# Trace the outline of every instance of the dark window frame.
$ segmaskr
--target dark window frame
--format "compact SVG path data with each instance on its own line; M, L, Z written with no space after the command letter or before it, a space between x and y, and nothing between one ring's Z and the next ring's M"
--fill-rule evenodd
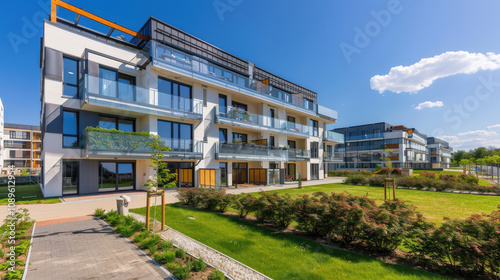
M219 113L226 114L227 114L227 106L228 108L227 99L227 95L221 94L219 93L218 97ZM221 99L223 99L225 104L225 110L223 113L221 109L221 105L220 103Z
M244 133L233 132L232 135L232 139L234 144L234 139L241 139L241 143L248 143L248 135ZM239 137L235 138L235 135L238 135L243 136L244 134L245 141L243 141L243 139Z
M312 136L318 137L319 133L319 122L316 120L310 119L311 135Z
M63 86L63 96L67 97L76 98L80 98L79 82L80 68L80 58L75 57L67 55L63 55L63 72L64 70L64 63L65 59L72 60L76 62L76 74L75 72L76 78L76 84L73 84L65 82L64 77L64 71L63 74L62 80ZM76 88L76 96L65 95L64 92L64 85L74 87Z
M118 128L119 122L120 120L131 121L133 122L133 132L136 132L136 119L134 118L129 118L118 116L104 114L100 114L98 115L99 123L101 117L107 118L111 118L115 119L115 129L118 130L119 130Z
M228 132L226 128L219 128L219 142L222 142L227 143L228 141L228 135L227 131ZM220 132L223 132L225 137L226 141L221 141L220 138Z
M70 149L80 148L80 143L79 130L80 132L79 125L80 127L79 120L79 112L74 110L63 109L63 115L62 136L63 134L62 144L63 148L72 148ZM76 116L76 135L64 133L64 114L65 112L72 113L74 113ZM65 146L64 143L64 139L66 136L71 137L75 137L77 138L76 143L77 144L76 147L72 146Z

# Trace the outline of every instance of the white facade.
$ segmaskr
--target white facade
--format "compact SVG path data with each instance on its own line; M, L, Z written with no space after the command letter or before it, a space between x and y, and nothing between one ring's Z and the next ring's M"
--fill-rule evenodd
M131 137L99 132L85 132L85 128L111 124L110 119L114 119L119 130L121 122L133 123L134 130L158 135L173 151L165 154L171 172L176 172L179 186L198 186L207 184L214 187L225 187L262 182L256 174L266 174L265 182L275 184L284 177L296 180L299 174L306 179L325 179L326 163L337 159L325 156L323 147L333 150L333 146L344 141L325 131L327 124L335 123L337 117L335 111L313 104L307 105L301 98L280 92L286 98L276 99L273 93L258 92L255 87L269 87L245 77L246 86L234 82L243 76L224 68L214 69L212 63L152 40L148 45L149 54L133 46L46 21L44 27L42 78L43 159L43 191L45 196L60 196L64 194L80 194L111 190L146 189L142 185L154 174L148 166L147 152L140 152L136 145L133 149L113 147L102 148L103 143L92 142L103 135L114 139L119 147ZM74 96L65 95L70 75L65 64L69 60L79 61L79 93ZM71 134L72 116L77 116L78 141ZM105 77L115 73L118 81L111 81ZM216 174L217 179L207 180L207 174ZM64 147L64 141L72 141L73 147ZM129 79L133 85L125 85L122 79ZM280 179L271 175L285 173ZM222 77L214 76L221 69ZM247 144L237 143L243 138ZM251 63L249 72L254 71ZM269 168L281 170L275 172Z
M3 168L4 160L4 117L4 107L2 101L0 97L0 170L4 169Z

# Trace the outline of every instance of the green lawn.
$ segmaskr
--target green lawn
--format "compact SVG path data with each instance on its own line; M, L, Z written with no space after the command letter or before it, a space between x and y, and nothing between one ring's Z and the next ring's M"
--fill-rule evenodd
M235 217L229 217L216 213L188 208L177 205L166 205L166 224L171 227L271 277L275 279L390 279L447 279L446 277L398 265L392 265L377 260L373 258L338 249L334 249L300 236L278 232L258 226L250 222L241 220ZM145 215L145 208L130 210L133 212ZM157 209L156 219L161 221L161 210Z
M497 209L497 205L500 205L500 196L489 196L438 192L399 189L396 190L396 197L408 203L416 206L418 211L422 212L430 221L440 224L443 220L443 217L456 218L465 218L472 214L489 213ZM301 194L310 194L316 192L322 192L329 193L334 192L338 193L346 191L351 194L358 196L368 195L369 198L374 199L381 203L383 202L384 194L383 188L379 187L345 185L340 182L335 184L329 184L304 187L301 189L287 189L272 191L282 194L288 193L292 195Z
M62 201L58 198L44 198L39 186L37 185L17 185L15 188L15 194L16 204L25 204L48 203L59 203ZM0 186L0 205L8 204L8 186Z
M444 171L434 170L413 170L413 174L416 175L420 174L420 173L425 171L432 172L436 173L438 175L442 174L451 175L458 175L464 172L462 171L464 170L458 169L456 171L442 170Z

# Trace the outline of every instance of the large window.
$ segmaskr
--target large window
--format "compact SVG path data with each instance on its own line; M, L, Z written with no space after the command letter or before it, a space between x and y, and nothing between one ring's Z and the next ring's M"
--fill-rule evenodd
M30 142L20 141L5 140L4 143L5 148L9 148L26 149L30 149L31 147L31 146Z
M222 94L219 94L219 113L225 116L226 113L227 115L227 96Z
M174 109L191 112L193 109L192 101L191 86L179 83L169 80L165 78L159 77L158 82L158 105L169 108Z
M219 128L219 141L222 142L227 142L227 129Z
M311 180L318 180L319 178L319 164L312 164L310 165L311 171Z
M9 135L11 139L24 139L29 140L30 138L30 132L21 131L17 131L11 130L13 131L9 131Z
M79 60L75 58L64 56L63 61L64 72L63 75L63 95L69 97L78 98L78 88Z
M74 194L78 194L79 172L79 162L77 161L73 161L63 160L62 169L63 167L62 177L63 175L62 189L63 195Z
M310 120L310 125L311 129L310 134L313 136L318 136L318 121L314 120Z
M219 163L219 165L221 173L221 186L223 187L227 187L227 163L223 162Z
M135 82L135 77L120 73L116 70L102 66L100 66L99 71L100 90L100 94L111 97L132 101L136 101Z
M135 120L129 119L123 119L115 117L103 116L99 116L99 127L109 129L116 129L122 131L132 132L135 131Z
M158 133L160 136L162 141L165 141L165 145L171 148L172 151L192 152L193 148L193 129L192 124L188 124L166 121L158 120Z
M234 133L232 134L233 136L233 143L247 143L247 134L238 133Z
M78 135L78 113L73 111L63 111L63 147L66 148L78 148L79 146Z
M99 165L99 191L101 192L123 190L131 190L135 189L135 164L126 162L100 162Z
M319 150L318 145L319 147L318 142L310 142L311 158L317 158L319 157L318 152L318 148Z

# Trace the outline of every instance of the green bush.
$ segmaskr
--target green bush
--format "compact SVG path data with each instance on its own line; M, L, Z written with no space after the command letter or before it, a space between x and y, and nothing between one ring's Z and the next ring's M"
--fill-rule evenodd
M174 261L176 257L175 252L171 250L165 250L161 253L154 254L154 260L159 263L162 264L164 264L169 263Z
M115 228L114 232L120 233L125 237L129 237L133 235L136 231L131 226L123 225L125 224L120 224Z
M157 251L158 249L158 245L152 245L148 247L148 248L150 252L150 253L154 255Z
M131 227L134 232L136 232L144 230L146 226L145 223L137 221L135 221L131 224L130 228Z
M423 171L419 173L420 178L421 177L433 179L436 179L436 174L435 172L427 171Z
M157 245L157 243L161 240L161 236L157 234L154 234L140 242L140 247L144 249L145 248L146 248L150 249L152 246Z
M6 280L18 280L22 279L23 273L24 273L24 269L16 269L12 271L8 271L5 277Z
M260 194L259 203L257 204L259 208L257 212L259 217L261 221L266 222L270 222L274 226L278 228L285 229L290 225L293 220L294 201L289 194L279 195L276 193L266 193L264 192Z
M240 195L236 197L233 201L233 208L237 210L240 218L245 218L249 213L254 211L257 209L255 209L257 199L252 195L248 194L240 194Z
M178 248L180 249L175 250L175 255L177 258L184 259L186 258L186 252L182 249Z
M162 240L159 244L159 248L162 250L167 250L173 248L173 244L172 241L168 241Z
M100 208L97 208L94 212L94 216L95 216L102 219L104 216L105 218L105 210Z
M359 175L355 174L356 175L350 175L344 182L345 184L356 185L367 185L367 177L363 175Z
M188 279L190 276L191 268L191 264L189 263L185 264L187 265L178 264L174 269L174 273L173 273L175 277L182 280L183 279Z
M322 201L321 202L321 198L327 195L323 193L315 193L312 197L306 194L298 197L294 202L294 209L295 219L294 219L297 223L297 229L304 231L308 234L314 236L323 236L329 233L332 229L323 229L324 221L323 221L325 213L328 211L328 205Z
M218 270L213 270L210 276L209 275L209 280L224 280L226 279L224 273Z
M460 180L465 183L470 184L478 184L480 179L475 176L470 174L461 174L459 175L458 176L459 180Z
M346 177L352 174L353 173L352 171L344 170L329 170L328 172L328 176L331 177Z
M385 183L385 178L378 176L372 176L367 178L368 184L369 186L380 187L384 187Z
M193 271L195 271L196 272L205 270L207 266L204 262L202 258L196 259L198 260L193 261L192 265Z
M198 205L197 202L201 202L195 198L197 196L199 192L199 188L180 188L178 191L177 197L183 204L188 205L195 207L199 206Z
M144 231L136 235L133 240L134 243L140 243L145 239L150 236L150 232L147 230Z

